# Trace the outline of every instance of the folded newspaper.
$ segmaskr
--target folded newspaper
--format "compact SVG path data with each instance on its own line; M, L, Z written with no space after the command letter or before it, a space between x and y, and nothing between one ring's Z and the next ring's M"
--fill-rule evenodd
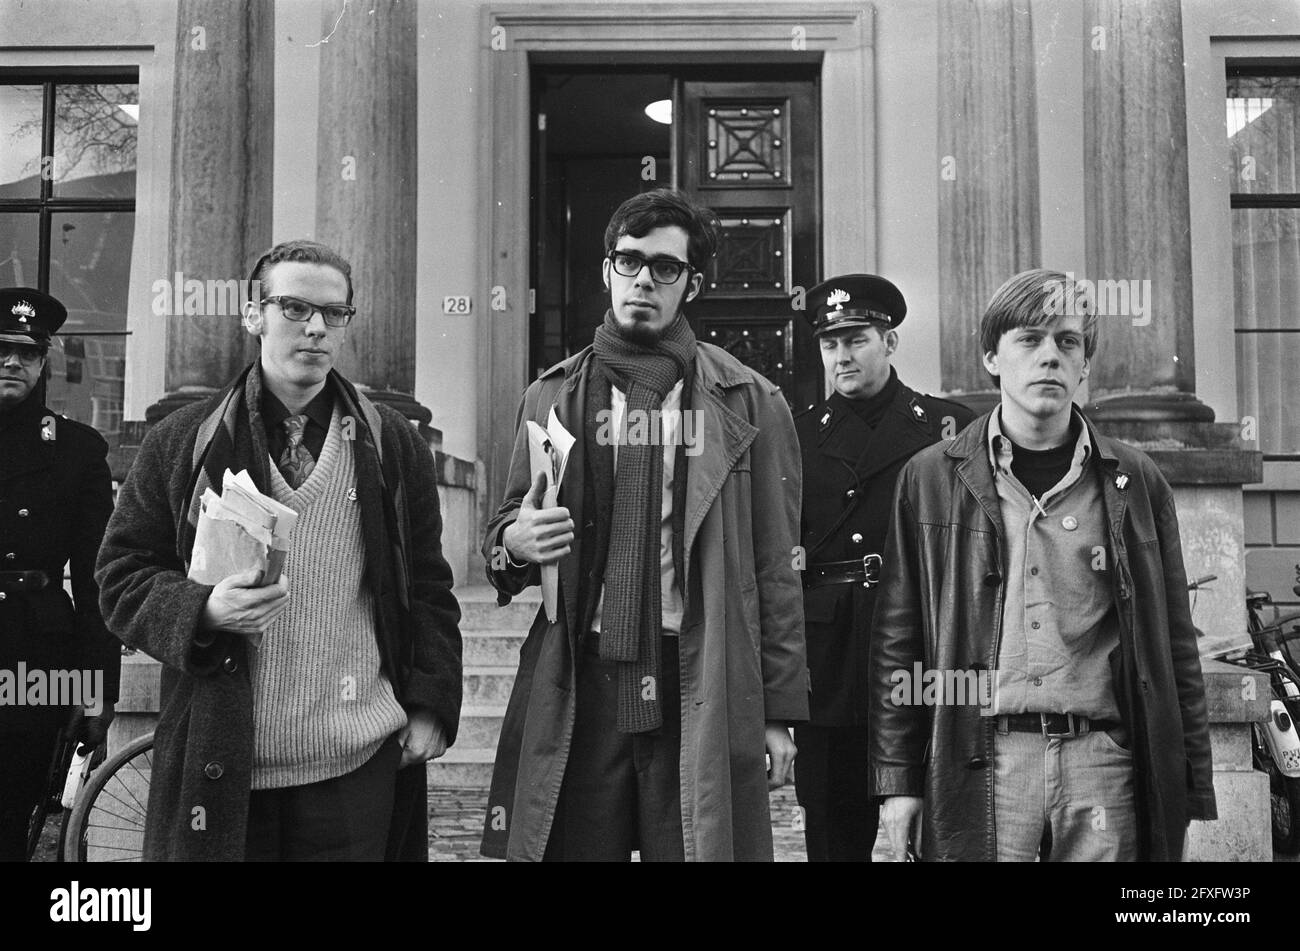
M554 407L551 407L546 428L531 420L527 422L529 440L531 480L535 482L539 474L546 474L546 487L542 507L546 508L556 506L570 451L576 439L559 420ZM540 573L544 607L549 621L556 622L558 615L558 562L542 566Z
M227 469L223 477L222 494L218 495L209 488L203 494L188 575L189 579L213 586L228 577L255 568L259 570L259 585L273 584L279 580L290 546L291 535L299 514L259 491L245 469L236 475Z

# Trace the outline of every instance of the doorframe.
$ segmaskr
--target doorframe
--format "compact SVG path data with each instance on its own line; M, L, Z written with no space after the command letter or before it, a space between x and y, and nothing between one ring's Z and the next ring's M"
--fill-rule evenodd
M874 7L868 3L744 3L659 2L608 6L579 3L488 5L482 9L479 88L480 164L477 285L487 304L478 323L477 386L477 429L484 472L479 499L481 525L501 501L516 433L521 381L527 382L530 280L529 200L530 142L530 67L538 57L591 58L671 62L723 56L737 62L821 59L821 130L834 129L837 144L856 143L853 149L837 149L829 162L823 149L822 266L826 274L876 269L877 237L874 58Z

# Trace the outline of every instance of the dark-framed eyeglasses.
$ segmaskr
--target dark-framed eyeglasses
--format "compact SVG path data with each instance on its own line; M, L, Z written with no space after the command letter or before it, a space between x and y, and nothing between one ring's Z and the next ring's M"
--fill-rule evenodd
M279 306L284 316L291 321L300 322L308 322L314 313L319 312L327 326L342 327L348 324L356 312L356 307L344 304L319 304L300 298L288 295L277 295L261 299L260 304L274 304Z
M7 362L11 357L16 358L21 365L29 367L38 364L45 355L45 351L40 346L8 342L0 342L0 364Z
M694 270L689 263L670 258L659 258L649 259L635 252L615 249L606 254L617 274L628 277L636 277L648 264L654 282L663 285L673 284L679 279L683 271L690 271Z

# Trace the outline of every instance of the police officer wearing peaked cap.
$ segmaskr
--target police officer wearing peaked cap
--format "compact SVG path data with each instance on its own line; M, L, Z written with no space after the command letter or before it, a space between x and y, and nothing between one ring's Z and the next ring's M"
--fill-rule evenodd
M24 861L28 821L43 794L59 728L73 718L79 738L98 744L106 731L117 695L121 645L103 626L92 569L112 507L111 475L106 460L107 442L90 427L51 412L45 404L46 363L51 339L68 316L60 301L31 287L0 288L0 677L8 681L8 691L0 687L0 861ZM51 705L66 696L37 698L18 679L19 670L46 672L46 683L53 685L52 671L90 671L90 693L94 693L95 671L102 671L103 696L80 696L92 715L83 718L81 708ZM71 599L64 589L64 566L71 562Z
M890 362L898 343L897 328L908 314L905 299L893 282L872 274L849 274L828 279L807 293L805 315L812 325L832 393L795 416L804 470L802 531L805 620L811 695L811 720L795 728L797 797L803 811L809 861L869 861L877 832L878 806L869 795L866 716L868 639L897 477L908 458L929 445L954 436L974 417L965 406L916 392L900 381Z

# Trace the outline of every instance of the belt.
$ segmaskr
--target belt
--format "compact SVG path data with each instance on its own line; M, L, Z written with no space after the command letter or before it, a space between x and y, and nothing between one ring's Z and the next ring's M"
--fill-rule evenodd
M883 565L881 554L871 553L858 558L810 565L803 571L803 586L810 589L829 585L851 583L860 583L868 589L878 585Z
M1072 738L1091 732L1102 732L1114 730L1122 725L1117 720L1093 719L1080 715L1056 713L1021 713L996 716L998 732L1023 732L1040 733L1047 738Z
M25 571L0 571L0 592L9 593L19 593L43 590L49 583L50 575L42 570L27 570Z

